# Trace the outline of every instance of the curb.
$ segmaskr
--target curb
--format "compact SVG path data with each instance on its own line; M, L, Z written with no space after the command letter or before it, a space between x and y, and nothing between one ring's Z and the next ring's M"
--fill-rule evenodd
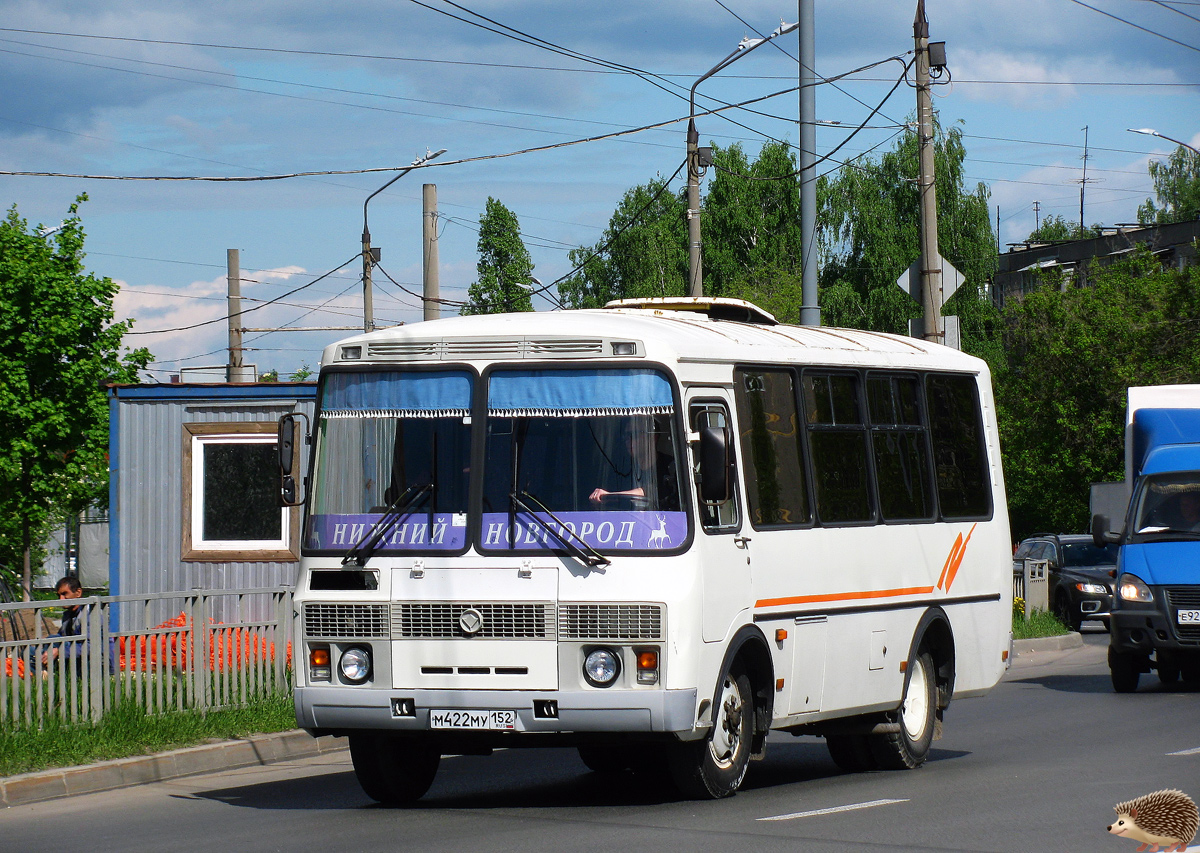
M1013 645L1013 651L1017 657L1039 652L1060 651L1083 647L1082 635L1076 631L1067 634L1027 640L1014 640Z
M105 791L202 774L253 766L263 766L282 761L346 750L345 742L329 736L314 738L303 730L253 736L240 740L226 741L155 754L120 759L84 766L50 769L0 779L0 808L39 802L88 793Z

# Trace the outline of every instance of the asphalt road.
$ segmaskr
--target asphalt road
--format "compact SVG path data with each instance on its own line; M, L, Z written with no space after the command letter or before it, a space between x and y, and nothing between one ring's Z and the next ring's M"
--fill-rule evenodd
M453 851L457 853L530 853L534 851L705 851L724 848L763 851L907 850L1032 851L1134 851L1136 843L1105 834L1116 803L1164 788L1179 788L1200 801L1200 689L1180 684L1167 688L1148 675L1135 696L1112 693L1105 663L1106 635L1086 628L1084 648L1032 654L1018 659L1002 683L987 697L952 703L929 763L915 771L844 774L829 759L822 740L774 735L765 761L754 764L739 795L719 802L684 802L636 777L590 774L571 750L520 750L446 759L431 792L413 809L378 808L360 792L344 753L0 810L0 852L74 850L84 853L190 851Z

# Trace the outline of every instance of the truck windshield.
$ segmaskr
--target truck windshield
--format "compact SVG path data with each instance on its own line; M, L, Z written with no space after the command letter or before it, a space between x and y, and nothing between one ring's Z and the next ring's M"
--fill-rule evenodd
M1175 472L1145 476L1135 501L1134 524L1134 534L1178 536L1188 539L1200 534L1200 477L1194 472Z
M496 370L489 376L483 504L482 544L485 550L542 550L559 547L558 525L565 525L586 544L602 552L671 549L683 546L688 532L683 505L674 400L670 383L663 374L649 369L545 370Z
M322 379L321 406L317 427L312 502L304 539L305 549L343 553L361 543L392 506L403 505L404 511L387 520L388 530L372 550L378 553L460 550L466 547L470 438L470 418L473 378L467 371L376 371L352 373L328 373ZM405 494L421 494L417 500L401 501Z

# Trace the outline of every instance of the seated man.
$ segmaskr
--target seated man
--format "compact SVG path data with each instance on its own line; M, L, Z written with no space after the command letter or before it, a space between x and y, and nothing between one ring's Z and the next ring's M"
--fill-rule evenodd
M51 636L56 637L80 637L83 633L83 621L82 608L79 604L64 607L59 631ZM63 644L56 644L42 654L42 663L44 667L52 661L57 660L65 649L68 656L80 660L82 652L82 641ZM83 590L78 578L71 576L65 576L56 583L56 592L60 600L66 601L82 598Z
M680 509L679 487L673 454L660 450L657 436L661 434L669 437L668 427L655 425L648 419L644 429L639 429L637 422L627 423L622 430L622 443L629 453L630 469L627 479L629 487L622 490L597 488L588 496L590 501L596 508L613 501L604 501L609 496L625 497L634 509L676 511Z

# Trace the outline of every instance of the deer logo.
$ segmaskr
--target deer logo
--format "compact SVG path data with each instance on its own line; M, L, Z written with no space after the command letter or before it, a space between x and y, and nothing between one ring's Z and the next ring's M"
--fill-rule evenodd
M658 526L651 534L648 540L647 548L661 548L671 544L671 538L666 531L666 518L661 514L657 514L658 522Z

